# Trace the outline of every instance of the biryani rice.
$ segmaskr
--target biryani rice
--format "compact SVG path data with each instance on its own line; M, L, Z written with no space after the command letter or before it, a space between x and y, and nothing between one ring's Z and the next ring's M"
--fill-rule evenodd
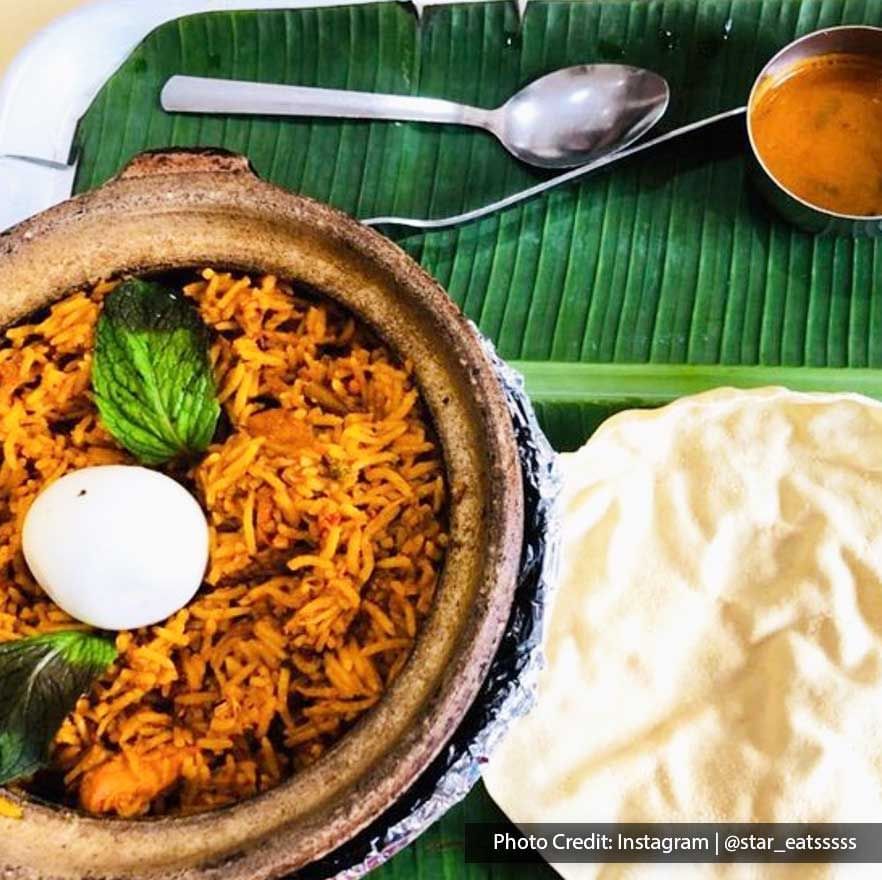
M67 796L91 812L126 816L193 813L228 804L270 788L320 757L380 696L402 669L433 599L446 544L444 469L408 364L401 364L350 316L328 301L312 298L269 276L256 281L208 269L185 290L215 334L210 356L229 430L188 472L175 474L193 490L209 516L210 554L205 583L194 601L162 624L117 635L118 661L67 719L53 743L53 767L63 774ZM79 626L48 600L27 571L21 552L21 529L29 505L48 483L77 468L131 461L101 426L90 390L93 333L104 298L115 286L109 283L63 298L41 322L9 329L0 357L0 510L0 641Z

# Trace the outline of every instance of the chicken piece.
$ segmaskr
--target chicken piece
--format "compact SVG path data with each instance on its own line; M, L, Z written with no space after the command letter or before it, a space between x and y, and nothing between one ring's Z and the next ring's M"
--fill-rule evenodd
M180 778L183 764L188 751L169 747L136 757L125 753L117 755L84 774L79 791L80 804L88 813L99 814L114 813L125 819L145 814L149 809L152 801L172 787Z
M282 453L291 453L303 447L310 446L313 442L313 429L303 421L294 417L291 413L283 409L268 409L254 414L248 419L247 426L248 431L252 436L265 438L265 444L272 451Z

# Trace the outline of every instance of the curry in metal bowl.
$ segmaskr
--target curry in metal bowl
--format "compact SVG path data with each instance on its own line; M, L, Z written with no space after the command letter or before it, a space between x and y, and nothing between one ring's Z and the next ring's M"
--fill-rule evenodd
M749 125L754 151L769 176L791 196L813 208L839 216L863 218L882 216L882 45L877 52L832 51L801 58L761 78L750 100ZM842 28L811 35L793 44L797 52L804 41L817 39L847 31L865 35L877 30L869 28Z

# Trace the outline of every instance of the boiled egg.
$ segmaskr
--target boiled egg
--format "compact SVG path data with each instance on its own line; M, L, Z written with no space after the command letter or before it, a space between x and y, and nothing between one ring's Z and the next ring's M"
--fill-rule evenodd
M101 629L128 630L160 622L186 605L198 591L208 561L209 535L205 517L195 498L178 483L160 472L140 467L115 465L84 468L64 476L45 489L30 506L23 527L23 553L33 576L50 598L73 618Z

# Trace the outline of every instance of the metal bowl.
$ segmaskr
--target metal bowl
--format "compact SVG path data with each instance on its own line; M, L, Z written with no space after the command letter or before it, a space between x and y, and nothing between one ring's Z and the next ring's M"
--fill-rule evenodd
M863 216L842 214L820 208L799 197L780 183L770 172L757 148L752 127L753 108L769 81L780 79L795 64L810 58L836 53L872 55L882 61L882 28L861 25L832 27L810 33L792 42L779 51L763 68L753 85L747 105L747 129L757 173L756 177L759 188L770 204L786 219L798 227L811 232L862 237L882 235L882 216Z
M293 872L350 839L400 797L445 745L477 694L504 631L511 609L524 531L521 474L512 422L498 377L475 332L437 283L392 242L331 208L259 181L242 156L180 152L148 154L135 160L118 179L99 190L50 210L0 237L0 326L7 326L72 291L113 275L209 265L265 273L308 284L346 305L412 364L443 449L449 487L450 542L434 605L405 668L378 705L316 763L273 790L230 807L190 817L133 821L98 818L1 791L24 808L23 819L2 829L0 875L8 880L78 880L85 877L262 880Z

